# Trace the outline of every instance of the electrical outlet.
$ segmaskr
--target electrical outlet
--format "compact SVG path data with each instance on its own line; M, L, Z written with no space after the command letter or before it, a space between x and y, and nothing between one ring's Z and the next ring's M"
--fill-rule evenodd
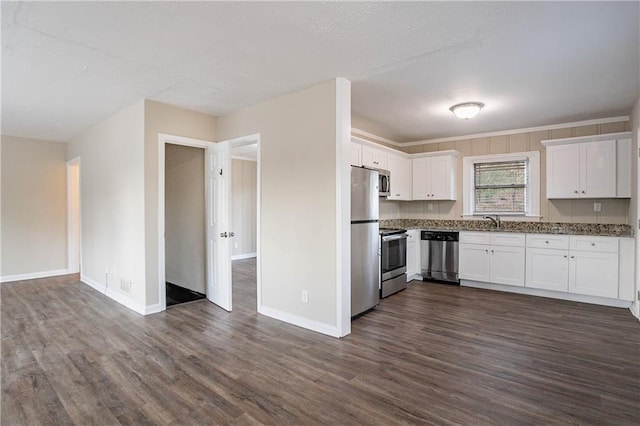
M121 279L120 282L120 290L126 293L130 293L131 287L132 284L130 280Z
M238 249L236 248L238 248L238 244L236 241L234 244L234 248Z
M427 210L429 211L433 211L433 203L428 203L427 206Z
M593 207L594 205L594 212L600 212L601 210L602 204L599 202L594 202Z
M301 297L302 303L308 303L308 291L304 290L302 290Z

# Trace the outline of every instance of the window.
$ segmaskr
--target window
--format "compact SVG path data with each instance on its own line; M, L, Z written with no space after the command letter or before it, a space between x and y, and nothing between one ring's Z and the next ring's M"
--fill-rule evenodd
M526 214L527 163L526 159L525 160L510 161L483 163L474 163L474 213L515 213Z
M517 153L463 157L463 216L472 216L492 214L539 218L540 206L540 188L539 151Z

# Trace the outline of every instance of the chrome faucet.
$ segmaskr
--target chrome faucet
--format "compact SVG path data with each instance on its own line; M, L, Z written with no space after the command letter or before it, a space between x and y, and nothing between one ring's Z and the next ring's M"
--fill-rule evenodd
M487 219L491 220L496 227L496 229L500 229L501 225L500 216L496 215L495 218L490 216L483 216L483 219Z

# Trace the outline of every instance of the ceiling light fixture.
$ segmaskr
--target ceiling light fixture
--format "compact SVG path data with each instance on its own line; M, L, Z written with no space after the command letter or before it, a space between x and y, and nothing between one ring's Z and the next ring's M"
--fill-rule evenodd
M467 102L454 105L449 109L459 118L464 119L470 119L475 117L480 111L484 106L484 104L479 102Z

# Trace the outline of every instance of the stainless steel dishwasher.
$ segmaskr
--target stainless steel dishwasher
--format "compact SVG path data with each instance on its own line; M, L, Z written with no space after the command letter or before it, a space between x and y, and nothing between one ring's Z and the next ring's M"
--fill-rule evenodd
M458 256L459 232L449 231L422 231L420 244L421 262L421 274L424 280L429 280L440 281L459 284L458 271Z

